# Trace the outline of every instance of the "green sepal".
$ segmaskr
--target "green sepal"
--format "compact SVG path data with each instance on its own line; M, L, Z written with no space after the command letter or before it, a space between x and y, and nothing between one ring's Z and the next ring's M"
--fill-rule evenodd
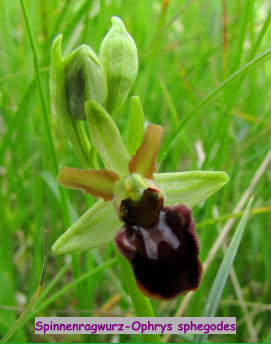
M115 172L119 175L122 176L129 174L128 167L129 159L129 155L124 145L122 138L118 129L115 123L111 117L100 104L99 104L93 100L86 102L85 107L91 140L94 146L98 152L106 168Z
M229 178L225 172L221 171L193 171L189 172L163 173L154 174L154 180L165 194L165 205L167 206L177 204L183 204L189 207L193 206L203 201L209 197L221 188L228 182Z
M137 149L138 149L143 140L144 134L144 114L141 103L140 98L137 96L133 96L132 98L131 96L130 107L130 112L129 121L128 132L127 136L126 145L128 152L131 156L135 154Z
M99 200L68 229L53 245L52 249L55 254L65 254L82 251L98 247L107 244L113 240L118 230L121 228L122 224L117 216L112 202L104 202L103 200Z
M87 137L82 123L73 119L70 115L68 107L65 83L65 77L62 53L62 35L58 35L54 41L52 47L51 55L50 72L50 79L49 83L50 89L51 107L53 115L56 115L62 126L68 138L75 149L85 167L90 166L90 144Z

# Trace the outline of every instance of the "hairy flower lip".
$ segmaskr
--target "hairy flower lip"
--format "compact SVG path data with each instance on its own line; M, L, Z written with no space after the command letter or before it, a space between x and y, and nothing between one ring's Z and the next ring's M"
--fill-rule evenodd
M159 220L157 224L150 228L145 228L140 226L125 224L115 237L115 242L116 246L122 255L128 260L131 265L135 275L138 287L146 296L157 299L164 300L170 300L181 294L197 289L201 281L202 267L198 258L199 250L199 246L190 209L183 205L174 205L176 206L165 207L160 211Z

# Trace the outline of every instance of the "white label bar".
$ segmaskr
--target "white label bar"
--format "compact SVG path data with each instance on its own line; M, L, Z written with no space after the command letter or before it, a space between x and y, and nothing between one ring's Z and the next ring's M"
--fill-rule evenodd
M236 317L148 317L35 317L35 333L38 334L236 334Z

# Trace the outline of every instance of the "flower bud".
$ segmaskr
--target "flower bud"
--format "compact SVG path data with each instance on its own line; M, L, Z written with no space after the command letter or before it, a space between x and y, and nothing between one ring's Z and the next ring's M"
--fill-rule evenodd
M105 101L107 96L107 89L106 76L98 57L92 49L88 45L83 44L70 54L64 61L64 66L66 79L65 80L67 99L69 111L71 116L76 119L81 120L86 118L84 107L86 101L93 99L102 105Z
M138 58L136 45L133 39L127 31L122 21L117 17L112 17L112 26L108 33L104 38L101 44L99 55L100 60L104 67L106 72L108 89L108 96L106 106L108 112L112 115L116 114L123 104L132 86L137 74L138 68Z
M52 45L50 67L49 80L51 107L53 115L57 116L65 133L79 156L84 167L91 167L90 150L90 145L83 123L74 119L70 113L68 104L66 86L66 77L62 52L62 35L60 34L55 39Z

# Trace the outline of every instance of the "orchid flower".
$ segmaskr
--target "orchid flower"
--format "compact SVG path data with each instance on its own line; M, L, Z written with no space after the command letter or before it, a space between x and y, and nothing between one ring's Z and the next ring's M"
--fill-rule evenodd
M224 171L199 171L164 173L156 173L156 159L159 149L163 132L162 127L151 123L145 131L144 139L134 155L130 157L123 142L120 132L112 118L103 107L94 100L86 102L85 111L92 143L102 159L105 169L96 170L92 169L86 170L67 167L61 167L57 181L64 186L82 190L100 199L67 230L53 245L53 251L57 254L64 254L96 248L113 241L119 251L130 263L137 281L138 288L146 295L153 298L169 300L181 293L196 289L199 285L201 279L202 267L198 258L199 250L199 245L190 208L196 204L203 201L227 183L228 177Z
M202 267L198 258L199 246L190 207L203 201L223 186L229 180L225 172L211 172L201 171L166 173L156 173L156 159L160 146L163 130L159 125L151 124L147 127L143 139L143 127L144 117L139 97L131 97L131 122L129 139L126 148L113 118L118 113L132 86L138 72L138 57L136 45L120 18L113 17L111 28L102 41L98 55L88 46L82 45L64 58L62 54L62 35L56 37L52 48L50 74L50 85L52 112L57 115L68 138L78 154L84 166L94 166L91 161L92 151L97 150L105 169L78 169L67 167L61 167L57 181L64 186L82 190L100 199L55 242L52 250L57 254L63 254L95 248L113 241L120 253L130 263L136 279L138 287L144 294L152 298L170 300L179 294L198 288L201 279ZM88 122L90 141L85 131L84 119Z

